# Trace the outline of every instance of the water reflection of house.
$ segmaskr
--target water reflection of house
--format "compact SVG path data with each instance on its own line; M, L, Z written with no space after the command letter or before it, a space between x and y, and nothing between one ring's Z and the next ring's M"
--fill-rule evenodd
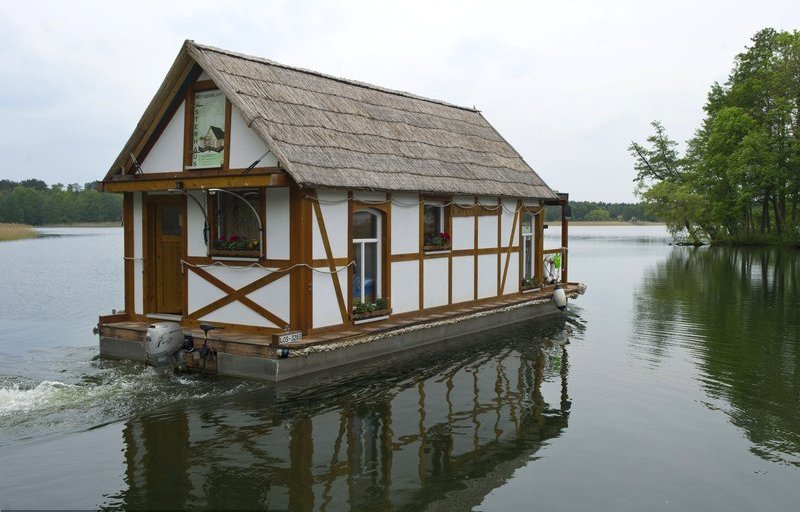
M225 132L221 128L214 126L210 126L207 134L200 139L200 150L208 151L206 150L220 151L224 149Z
M124 311L99 319L101 355L143 359L144 330L156 319L174 321L200 336L198 325L211 322L227 330L215 332L214 348L223 355L207 364L214 372L274 379L387 353L446 337L459 323L462 333L556 311L545 304L552 295L556 278L568 291L579 289L567 280L567 195L554 192L476 109L304 70L187 41L130 139L100 185L103 191L124 194ZM214 168L194 168L191 149L198 96L212 92L225 96L225 128L211 127L203 138L207 147L225 147L224 155ZM544 205L561 205L562 235L559 248L544 248ZM412 327L423 333L384 343L371 337ZM545 285L544 259L557 253L561 268ZM272 338L288 329L298 334L281 346ZM304 356L278 360L278 348ZM314 351L321 345L338 347L324 355ZM237 221L236 211L249 215L250 223ZM492 323L481 318L492 313Z
M206 407L193 406L180 413L130 421L125 430L128 489L122 493L122 503L129 508L169 507L174 508L256 508L302 510L419 510L444 500L462 510L474 507L518 468L531 462L533 454L567 427L570 404L567 395L567 351L561 345L548 349L533 345L511 349L496 344L457 360L420 368L420 377L389 378L364 390L363 383L310 398L299 395L267 398L261 393Z

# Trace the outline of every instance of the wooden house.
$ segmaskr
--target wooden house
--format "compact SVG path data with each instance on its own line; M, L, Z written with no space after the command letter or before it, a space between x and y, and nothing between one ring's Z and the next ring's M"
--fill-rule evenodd
M570 294L576 288L567 282L567 224L563 220L561 246L545 252L543 245L543 206L550 203L567 209L567 196L550 189L479 111L186 41L153 100L102 182L102 191L124 194L125 311L100 318L101 354L138 359L140 349L120 343L141 341L143 329L156 320L174 320L190 332L203 322L217 324L216 353L270 360L287 354L376 332L387 333L421 323L540 302L552 296L552 286L525 294L544 280L543 259L548 252L561 255L560 281ZM259 371L225 370L224 356L213 362L220 372L260 376Z

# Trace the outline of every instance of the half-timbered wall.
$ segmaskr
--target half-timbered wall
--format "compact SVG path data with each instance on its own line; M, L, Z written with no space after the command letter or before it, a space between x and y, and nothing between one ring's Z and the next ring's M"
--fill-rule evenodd
M245 296L252 301L284 321L284 325L278 325L274 322L263 317L239 301L234 301L195 320L203 322L214 322L283 329L289 322L290 309L289 292L289 276L287 274ZM240 289L271 274L275 268L210 266L204 268L205 272L234 289ZM197 311L211 303L225 297L227 293L192 271L186 273L188 280L188 308L190 312Z
M348 262L350 240L348 231L349 221L348 193L344 191L322 190L317 191L317 200L315 210L318 214L312 215L312 255L315 271L312 278L313 328L344 324L342 312L342 300L346 305L348 288L346 266ZM331 275L328 260L333 258L336 273ZM333 279L339 279L338 291Z

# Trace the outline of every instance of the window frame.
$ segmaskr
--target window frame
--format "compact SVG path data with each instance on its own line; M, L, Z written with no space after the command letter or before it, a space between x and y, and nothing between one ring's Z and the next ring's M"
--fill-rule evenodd
M451 213L450 202L449 198L442 198L424 197L422 200L422 207L420 211L421 218L420 223L421 230L420 234L421 248L421 252L433 252L450 251L452 248L452 236ZM438 228L436 235L443 233L447 234L448 240L441 246L434 246L427 243L428 236L425 231L426 226L425 219L425 212L427 207L434 207L439 209Z
M385 257L383 253L383 237L384 225L383 212L369 208L364 208L353 212L353 220L356 215L364 213L372 215L376 220L376 236L372 238L352 238L351 243L355 261L355 249L356 244L360 244L360 260L362 263L360 285L360 290L358 302L365 302L366 294L365 281L363 277L365 249L365 245L369 243L375 243L377 260L376 265L375 290L375 299L383 298L383 269ZM356 267L354 266L353 273L353 277L350 281L350 292L351 300L355 300L355 290L353 290L353 282L356 275ZM351 309L356 308L354 303Z
M218 231L220 227L217 222L217 215L219 204L219 196L224 195L235 201L241 201L239 199L224 193L217 192L207 194L208 230L208 244L209 256L213 258L238 258L251 259L266 258L265 198L266 194L264 188L231 188L226 190L244 196L244 193L254 191L258 193L258 204L253 205L258 213L259 222L262 228L261 233L257 234L260 249L246 250L218 249L214 247L214 243L219 235ZM252 214L251 210L247 207L246 211Z

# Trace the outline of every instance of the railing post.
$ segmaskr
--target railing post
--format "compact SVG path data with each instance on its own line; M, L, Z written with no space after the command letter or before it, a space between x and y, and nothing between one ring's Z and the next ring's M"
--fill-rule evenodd
M561 230L562 264L561 275L563 284L568 282L568 222L571 216L571 209L569 206L569 193L558 193L561 206L561 219L562 223Z

